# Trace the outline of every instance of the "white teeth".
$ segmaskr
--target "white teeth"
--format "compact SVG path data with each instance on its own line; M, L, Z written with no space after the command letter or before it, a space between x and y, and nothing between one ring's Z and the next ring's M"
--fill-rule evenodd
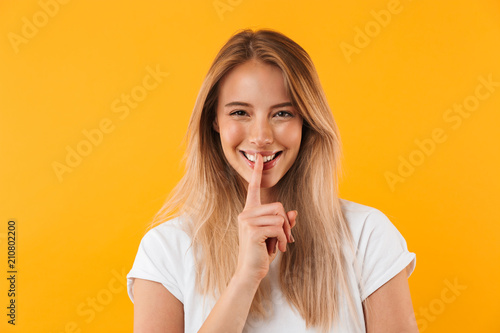
M244 153L248 160L251 160L249 161L255 162L255 159L256 155L250 155L246 153Z
M275 154L272 155L268 156L265 156L263 160L265 162L267 162L271 160L275 157Z
M256 160L256 155L251 155L244 152L244 154L249 161L255 162ZM269 161L273 159L274 158L276 154L274 154L272 155L263 157L263 161L264 163Z

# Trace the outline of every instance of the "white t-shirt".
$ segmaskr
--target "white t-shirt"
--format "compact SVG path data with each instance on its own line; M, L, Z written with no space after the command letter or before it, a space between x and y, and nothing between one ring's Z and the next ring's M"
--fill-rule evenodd
M182 218L175 218L148 231L141 241L132 269L127 276L128 294L133 303L133 289L134 277L161 283L178 299L184 304L185 332L197 332L209 314L216 301L208 297L204 300L203 296L196 292L195 283L195 262L188 234L184 231ZM409 265L408 278L413 271L416 263L416 255L408 251L405 239L387 217L380 211L374 208L346 200L341 199L342 209L348 222L353 237L361 272L356 275L354 267L349 266L349 279L359 320L359 327L365 328L363 316L362 301L402 270ZM268 275L272 287L273 316L265 322L247 321L244 333L267 332L318 332L313 328L306 329L305 322L293 306L290 306L281 292L278 283L278 267L280 251L272 263ZM339 333L356 332L354 318L349 317L345 298L341 306L339 325L332 328L331 332ZM359 288L359 274L364 284L364 291Z

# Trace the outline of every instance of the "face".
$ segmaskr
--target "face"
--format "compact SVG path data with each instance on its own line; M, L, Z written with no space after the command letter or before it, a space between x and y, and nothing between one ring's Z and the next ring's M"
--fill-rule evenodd
M216 119L213 125L215 130L219 132L223 151L228 162L248 184L251 178L254 164L253 155L259 152L264 158L264 162L261 186L262 190L272 188L286 173L295 161L299 151L302 133L302 118L292 105L291 100L286 90L282 73L278 67L255 60L250 60L230 70L220 82Z

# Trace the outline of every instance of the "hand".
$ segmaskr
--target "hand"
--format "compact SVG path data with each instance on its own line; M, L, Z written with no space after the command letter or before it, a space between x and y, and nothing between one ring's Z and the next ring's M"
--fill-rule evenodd
M238 265L235 272L245 277L253 278L260 282L267 274L270 264L276 256L276 246L280 251L285 252L287 243L295 241L291 235L291 229L295 224L295 220L297 215L297 211L290 211L286 213L282 204L279 202L261 205L260 190L263 166L263 157L259 154L257 154L251 179L248 186L247 198L243 212L239 214L238 218L239 238L239 244Z

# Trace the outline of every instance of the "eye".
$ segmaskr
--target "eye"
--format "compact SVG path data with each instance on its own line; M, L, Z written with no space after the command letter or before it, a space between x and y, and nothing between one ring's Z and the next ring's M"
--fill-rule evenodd
M247 115L246 111L242 110L237 110L230 113L231 117L232 116L234 115L235 116L243 116Z
M274 115L281 118L286 118L293 117L293 114L287 111L279 111Z

